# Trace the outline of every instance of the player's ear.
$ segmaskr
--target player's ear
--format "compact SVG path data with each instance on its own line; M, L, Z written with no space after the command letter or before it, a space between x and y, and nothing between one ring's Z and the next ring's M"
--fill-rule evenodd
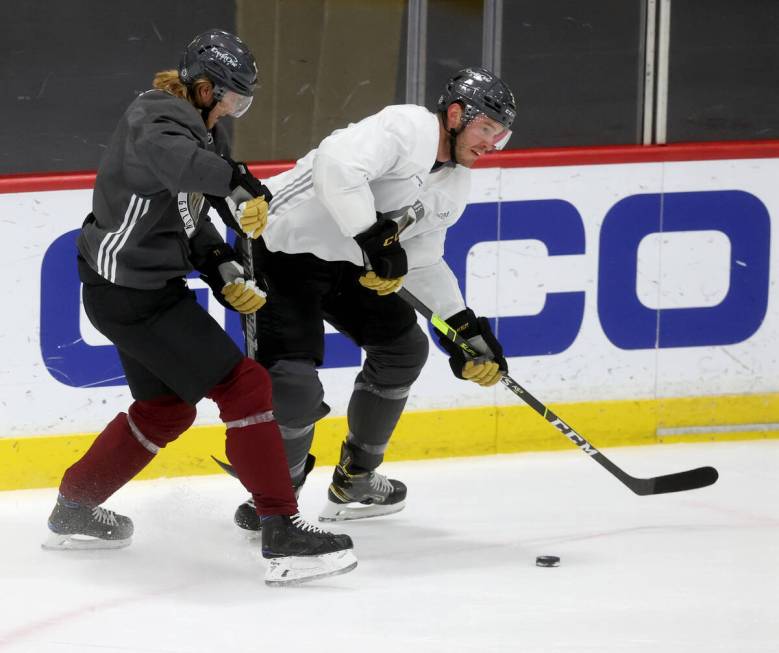
M196 100L198 105L204 107L209 107L213 102L214 96L213 89L213 85L210 83L198 84L195 86Z
M447 109L447 129L453 129L458 130L461 124L463 113L463 107L457 102L453 102Z

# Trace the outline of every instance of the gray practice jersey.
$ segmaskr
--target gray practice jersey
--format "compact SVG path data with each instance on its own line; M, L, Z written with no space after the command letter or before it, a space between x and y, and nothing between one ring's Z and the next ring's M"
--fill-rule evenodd
M208 207L203 198L203 193L223 197L229 194L232 168L219 154L228 154L229 145L226 133L219 124L209 134L200 112L187 101L157 89L142 94L133 101L120 121L99 167L94 191L92 212L85 222L78 240L79 251L91 268L106 280L119 285L142 289L161 288L171 279L184 277L196 267L207 249L224 241L206 215Z

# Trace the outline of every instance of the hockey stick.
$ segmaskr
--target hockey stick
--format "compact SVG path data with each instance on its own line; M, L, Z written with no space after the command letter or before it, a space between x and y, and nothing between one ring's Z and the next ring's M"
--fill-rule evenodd
M211 454L212 459L218 464L221 469L234 478L239 478L233 466L228 463L224 462L212 455Z
M258 344L257 338L256 313L242 315L244 331L246 356L254 361ZM254 280L254 269L253 250L252 240L248 235L240 239L240 246L242 263L247 280Z
M244 325L246 356L254 360L258 346L257 331L256 313L252 313L243 316ZM248 280L255 280L255 275L253 253L253 240L247 235L241 238L241 244L242 264ZM260 184L261 193L269 206L273 197L270 191L264 184Z
M718 480L718 473L715 468L708 466L671 474L649 478L637 478L629 475L599 451L582 436L526 390L509 375L504 373L500 382L543 417L586 454L596 461L636 494L642 496L690 490L710 486ZM442 319L405 288L401 288L396 293L435 326L437 330L460 347L469 356L475 358L481 355L474 348Z
M252 239L244 233L234 215L236 205L235 200L208 195L204 195L208 202L217 212L227 226L235 232L239 245L244 272L247 281L254 279L254 271L252 247ZM256 352L257 343L256 330L256 314L241 315L241 319L245 340L246 355L253 359ZM266 195L266 201L269 201L269 191Z
M241 261L247 281L254 280L254 267L252 238L244 232L235 217L237 205L254 197L263 197L269 205L273 197L269 189L251 174L245 164L232 162L233 167L243 170L243 181L232 195L224 198L208 195L204 196L229 228L235 232L240 242ZM246 356L254 360L257 348L257 338L256 313L242 315L242 324L244 333Z

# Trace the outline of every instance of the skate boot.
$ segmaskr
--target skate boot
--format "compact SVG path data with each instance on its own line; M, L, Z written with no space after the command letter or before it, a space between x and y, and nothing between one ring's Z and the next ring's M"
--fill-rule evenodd
M254 499L251 497L246 501L237 507L234 517L234 521L236 525L243 529L251 531L257 531L261 530L261 521L259 516L256 511ZM297 499L307 476L314 467L316 458L311 454L307 454L303 478L298 485L293 486L296 499Z
M357 565L357 560L352 550L353 544L349 535L326 532L307 522L298 513L291 516L282 515L266 516L262 518L262 556L268 560L264 583L271 586L282 586L298 584L321 578L343 574L353 570Z
M48 526L52 533L46 542L42 543L42 548L49 550L117 549L130 545L134 527L131 519L98 506L87 506L75 501L69 501L60 495L48 521Z
M405 508L406 486L398 480L389 479L373 470L358 468L353 465L350 446L344 441L341 451L341 458L333 473L333 480L328 489L328 502L318 518L321 522L359 519L396 513Z

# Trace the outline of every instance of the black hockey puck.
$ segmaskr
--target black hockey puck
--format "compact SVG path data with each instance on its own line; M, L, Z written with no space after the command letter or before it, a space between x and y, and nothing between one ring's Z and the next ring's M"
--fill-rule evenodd
M536 556L536 566L543 567L558 567L560 564L560 558L557 556Z

